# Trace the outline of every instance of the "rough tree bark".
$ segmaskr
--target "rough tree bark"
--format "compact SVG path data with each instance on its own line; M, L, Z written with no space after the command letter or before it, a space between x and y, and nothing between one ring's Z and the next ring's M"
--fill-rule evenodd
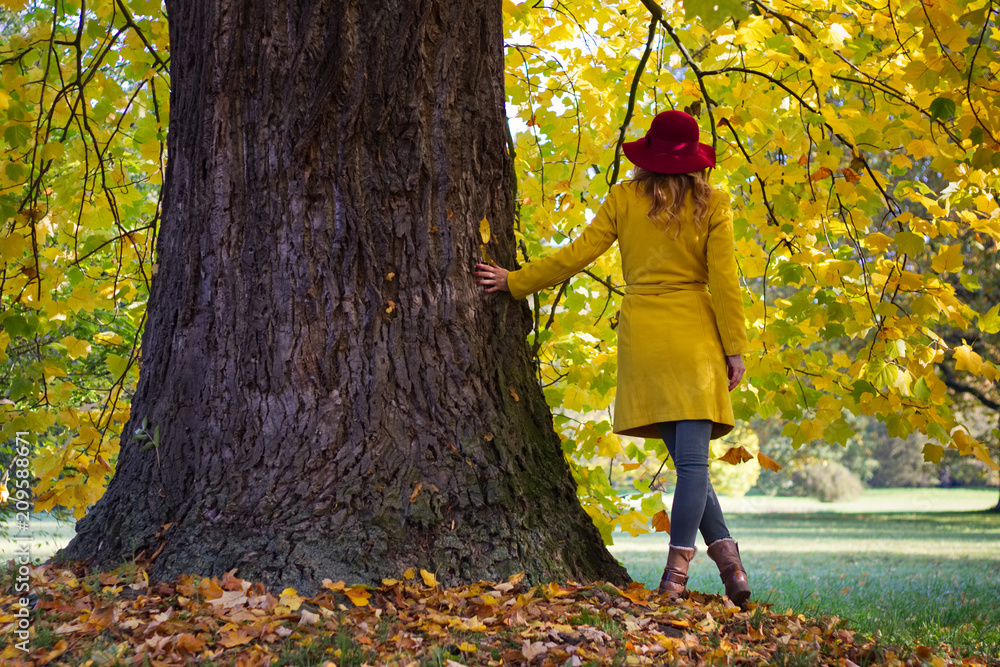
M142 552L157 554L151 573L161 579L185 572L218 575L233 568L272 587L315 591L323 578L372 582L414 565L436 571L443 582L499 578L525 569L532 579L628 580L576 499L575 488L533 372L527 340L528 309L505 298L484 298L471 273L480 251L479 221L486 215L494 231L488 252L509 266L514 259L512 168L506 145L500 1L430 0L391 2L316 0L166 0L170 21L172 96L165 206L137 389L115 476L106 494L78 525L76 537L59 556L107 569ZM129 434L144 419L160 430L160 447L146 450Z

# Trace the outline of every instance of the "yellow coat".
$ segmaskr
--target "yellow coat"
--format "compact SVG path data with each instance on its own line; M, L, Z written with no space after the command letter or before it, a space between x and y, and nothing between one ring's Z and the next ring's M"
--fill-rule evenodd
M647 217L651 201L638 192L635 183L615 184L592 222L573 243L508 275L508 288L515 299L564 281L587 266L618 240L626 285L618 325L618 384L615 403L613 431L623 435L658 438L655 422L704 419L713 420L712 438L722 437L734 428L734 418L729 393L725 355L743 354L747 348L744 313L735 260L732 214L728 195L716 189L700 229L691 223L692 203L690 194L685 203L679 236L675 239Z

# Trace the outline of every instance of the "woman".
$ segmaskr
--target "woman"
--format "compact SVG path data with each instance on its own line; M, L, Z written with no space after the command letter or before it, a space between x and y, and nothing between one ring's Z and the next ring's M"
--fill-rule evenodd
M729 392L740 383L745 369L741 356L747 347L742 300L737 277L732 219L728 195L708 185L706 171L717 164L713 148L699 142L698 122L685 112L667 111L656 115L644 139L623 144L625 154L636 166L632 180L613 186L591 224L568 246L513 273L495 265L477 264L476 276L487 292L508 291L517 299L563 281L584 268L619 240L625 285L618 330L618 385L614 415L614 432L622 435L663 438L676 467L677 481L671 513L671 542L659 592L675 597L684 594L689 564L696 552L695 537L700 528L709 555L717 564L729 599L742 606L751 594L736 542L730 536L708 474L709 440L728 434L735 426Z

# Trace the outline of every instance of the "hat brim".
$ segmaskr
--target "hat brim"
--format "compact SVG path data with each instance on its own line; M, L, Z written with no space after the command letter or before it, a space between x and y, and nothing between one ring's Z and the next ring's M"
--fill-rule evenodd
M635 165L649 171L667 174L675 174L696 172L716 166L716 154L712 146L699 142L697 151L691 154L683 155L672 153L663 153L652 150L644 139L636 141L623 143L623 150L627 158Z

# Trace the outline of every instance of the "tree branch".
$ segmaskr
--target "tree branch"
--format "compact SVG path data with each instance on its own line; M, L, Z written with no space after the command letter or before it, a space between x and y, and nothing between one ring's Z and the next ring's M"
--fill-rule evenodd
M939 364L938 367L942 372L943 376L942 380L946 386L954 391L971 395L977 399L981 404L995 411L1000 411L1000 402L995 401L987 396L977 388L957 381L949 368L943 364Z
M134 30L137 35L146 47L146 49L154 59L160 69L165 72L169 73L168 63L161 59L140 28L135 22L131 14L126 7L122 0L117 0L117 4L125 16L126 26Z
M986 30L989 25L993 10L993 0L991 0L988 6L982 30L981 30L977 44L969 65L969 69L967 77L966 98L975 117L979 125L989 136L994 144L998 143L997 139L979 116L974 102L971 96L971 87L976 58L978 55L984 39Z
M590 277L603 285L612 292L620 296L624 296L624 292L623 292L607 280L598 276L590 271L589 269L585 269L582 273Z
M654 19L661 23L694 73L696 77L705 102L705 107L709 116L713 150L717 148L716 125L712 109L712 101L708 94L703 79L704 74L690 53L681 42L676 32L670 24L665 20L662 9L652 0L641 0L643 4L650 12Z
M626 114L620 129L620 134L616 146L614 159L608 180L609 187L616 183L620 165L622 149L628 127L632 118L637 95L638 86L645 66L651 53L656 31L657 21L654 17L650 22L649 33L645 49L634 75L631 86Z

